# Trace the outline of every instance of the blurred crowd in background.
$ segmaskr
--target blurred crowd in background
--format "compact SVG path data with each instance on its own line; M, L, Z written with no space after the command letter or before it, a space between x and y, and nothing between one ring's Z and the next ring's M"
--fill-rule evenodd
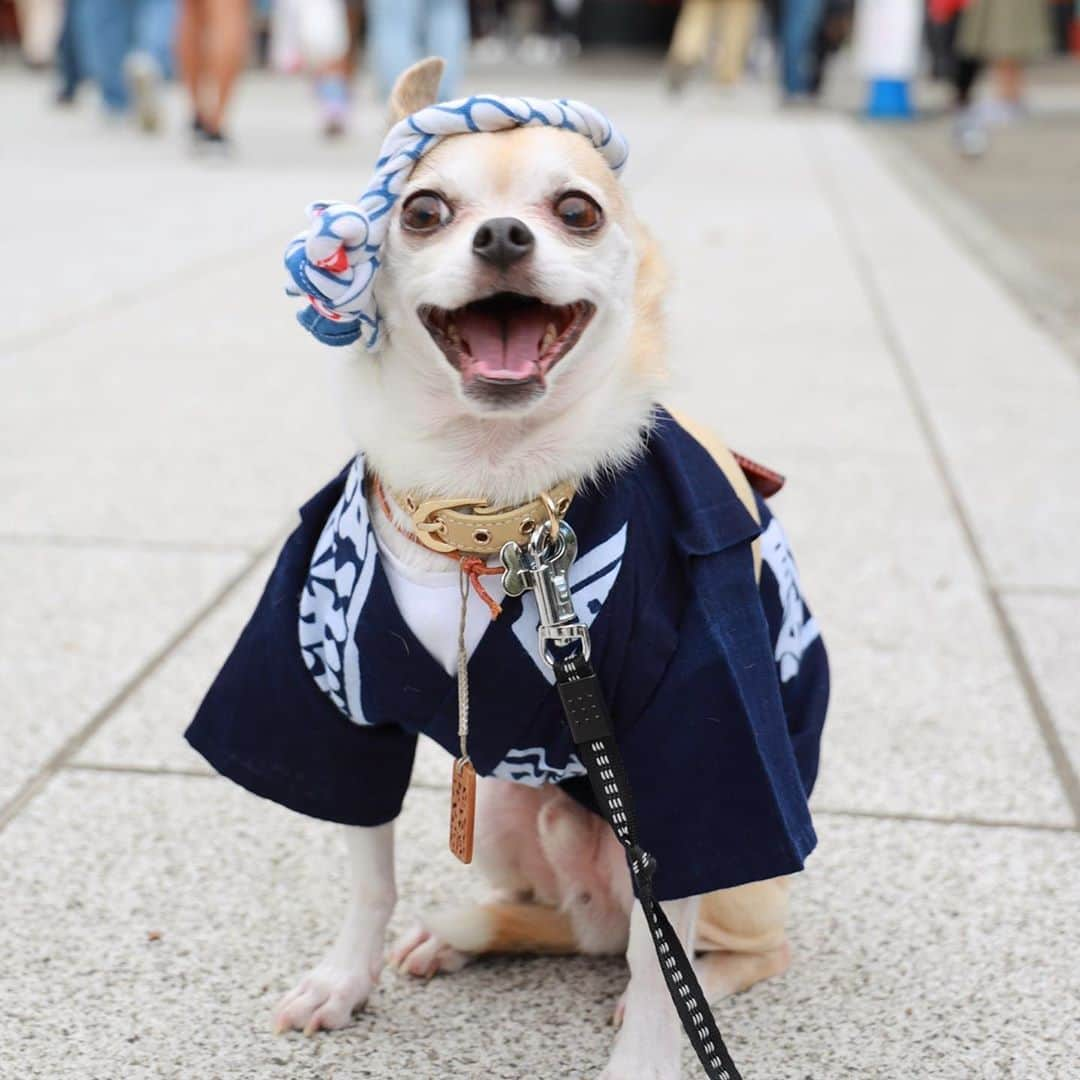
M187 93L192 144L206 152L224 152L229 147L229 107L237 81L250 64L310 77L323 131L330 138L346 132L356 73L364 57L379 94L385 97L399 72L424 55L436 53L447 59L443 98L458 95L470 53L477 61L513 60L527 64L555 63L606 46L666 49L666 84L676 94L702 74L727 87L746 77L775 77L783 105L813 103L821 94L831 56L847 44L859 19L896 19L895 11L918 6L928 73L951 86L961 148L976 154L987 127L1024 119L1024 67L1052 53L1080 49L1080 0L207 0L0 0L0 35L18 42L28 64L56 66L56 102L74 103L84 84L95 84L107 118L151 134L161 128L161 84L179 78ZM976 105L973 90L984 72L992 73L993 91Z

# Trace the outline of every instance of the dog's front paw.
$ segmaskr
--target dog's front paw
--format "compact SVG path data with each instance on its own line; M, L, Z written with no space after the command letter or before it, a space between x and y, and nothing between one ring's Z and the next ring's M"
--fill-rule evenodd
M680 1080L681 1074L680 1056L681 1044L681 1035L677 1029L672 1033L662 1025L643 1030L623 1024L616 1038L611 1057L599 1080Z
M310 972L299 984L282 998L275 1009L273 1022L275 1033L280 1033L290 1030L302 1030L305 1035L312 1035L321 1029L330 1030L343 1027L350 1019L354 1011L366 1003L373 986L373 980L369 972L362 967L346 967L325 961Z
M677 1062L668 1067L653 1063L632 1060L618 1061L615 1056L600 1075L599 1080L680 1080L681 1070Z
M462 969L470 960L469 955L449 945L439 936L423 925L417 925L400 937L388 956L389 963L399 971L421 978L430 978L439 973L453 973Z

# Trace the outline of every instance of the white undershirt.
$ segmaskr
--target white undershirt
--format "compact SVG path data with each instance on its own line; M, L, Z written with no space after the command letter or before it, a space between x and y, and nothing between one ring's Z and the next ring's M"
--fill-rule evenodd
M453 676L457 671L458 631L460 615L460 587L457 567L447 559L448 570L430 571L406 564L386 545L379 543L379 552L395 602L402 617L418 640L447 673ZM469 593L465 639L467 655L471 657L492 620L488 607L471 587ZM485 588L496 602L501 602L505 595L499 576L491 575L483 579Z

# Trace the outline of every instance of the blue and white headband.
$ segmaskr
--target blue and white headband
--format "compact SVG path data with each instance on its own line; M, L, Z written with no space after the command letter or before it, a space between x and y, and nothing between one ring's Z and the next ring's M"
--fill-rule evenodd
M296 317L321 342L335 346L348 345L362 338L367 349L374 349L380 341L381 322L372 288L391 212L416 162L447 136L479 132L497 132L517 127L546 126L572 131L588 138L617 175L624 167L628 154L627 142L602 113L585 104L568 100L548 100L480 95L428 107L398 122L385 137L371 182L357 203L315 202L306 207L312 224L288 246L284 262L294 282L286 288L290 295L306 296L310 304Z

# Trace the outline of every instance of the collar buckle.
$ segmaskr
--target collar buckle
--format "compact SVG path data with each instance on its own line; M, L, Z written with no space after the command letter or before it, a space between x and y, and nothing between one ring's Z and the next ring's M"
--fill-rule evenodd
M481 500L454 498L424 500L413 508L408 507L418 539L423 545L434 551L445 554L457 552L459 550L455 545L447 543L439 538L447 533L447 524L439 515L443 510L469 508L480 511L488 507L488 502Z

